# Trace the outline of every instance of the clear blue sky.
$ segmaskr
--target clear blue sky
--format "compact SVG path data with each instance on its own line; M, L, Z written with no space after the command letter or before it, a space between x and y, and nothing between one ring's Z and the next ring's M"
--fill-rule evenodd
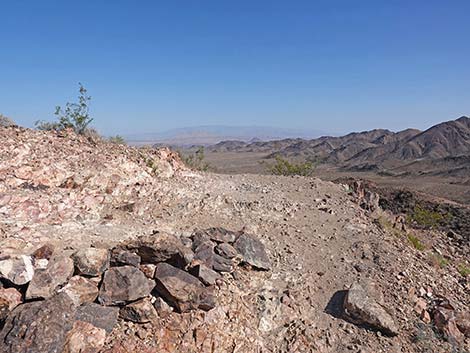
M75 99L81 81L93 96L92 111L96 126L103 134L153 132L176 127L213 124L236 125L260 125L316 129L332 132L343 132L381 127L397 130L410 126L422 129L438 122L470 114L470 1L416 0L323 1L305 0L171 0L165 1L125 0L38 1L6 0L0 2L1 23L0 40L0 112L15 119L19 124L31 126L36 119L53 119L54 106Z

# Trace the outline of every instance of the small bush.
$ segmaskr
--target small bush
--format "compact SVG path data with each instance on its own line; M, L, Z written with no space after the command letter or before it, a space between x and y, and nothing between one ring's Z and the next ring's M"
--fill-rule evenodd
M420 241L420 239L415 236L411 234L408 234L408 239L415 249L420 250L418 251L423 251L425 248L424 244Z
M112 136L108 138L108 140L110 143L119 144L125 145L126 144L125 140L122 136L118 135L114 136Z
M64 110L58 105L54 114L55 114L59 120L55 122L41 121L36 121L35 125L38 130L62 130L67 128L71 128L78 134L83 134L86 132L89 125L93 120L89 114L89 102L92 98L87 95L87 91L84 86L79 83L79 94L77 103L66 103Z
M436 228L446 219L441 213L434 211L429 210L417 204L414 208L412 213L407 216L407 223L414 223L421 227L430 228Z
M194 153L187 155L186 156L181 153L179 153L182 160L187 167L200 171L208 171L211 165L204 160L205 158L204 147L200 146Z
M441 255L437 253L431 253L429 257L429 261L431 265L438 268L442 268L446 267L449 263L449 261Z
M470 267L464 264L461 264L458 269L459 273L464 277L466 277L470 275Z
M275 156L276 161L275 164L269 167L269 172L275 175L291 176L295 175L304 176L312 176L315 167L313 163L309 161L301 163L294 163L287 160L279 156Z

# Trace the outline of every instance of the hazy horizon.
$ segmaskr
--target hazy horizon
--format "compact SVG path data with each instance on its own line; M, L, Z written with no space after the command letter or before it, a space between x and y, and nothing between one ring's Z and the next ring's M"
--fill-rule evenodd
M197 3L133 2L129 1L65 3L57 0L5 2L0 7L5 16L0 37L3 54L0 58L2 81L0 88L0 112L14 119L18 124L31 127L36 120L54 120L54 107L76 99L80 81L92 95L91 110L95 127L104 135L154 133L200 125L257 126L325 131L330 135L381 128L397 131L407 128L426 129L435 124L470 114L470 69L467 63L470 47L466 44L470 35L467 23L470 3L466 1L443 2L369 1L354 3L349 1L315 2L304 0L293 3L269 0L226 2L204 0Z

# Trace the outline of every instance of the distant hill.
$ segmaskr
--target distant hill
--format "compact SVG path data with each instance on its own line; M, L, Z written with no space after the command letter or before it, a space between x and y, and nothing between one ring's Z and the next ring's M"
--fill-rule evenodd
M317 137L324 133L314 130L302 130L260 126L235 126L212 125L208 126L200 126L174 129L158 133L148 133L129 135L124 136L127 142L133 145L153 144L176 146L211 145L224 141L256 142L298 137L307 139Z
M266 158L272 158L278 155L288 158L315 160L353 170L370 169L392 168L407 165L410 169L410 163L415 162L416 167L421 160L437 160L449 166L449 162L457 167L456 173L466 172L467 168L468 158L452 160L453 157L470 156L470 118L462 117L458 119L441 123L423 131L415 129L408 129L397 132L381 129L352 133L342 136L324 136L314 139L292 138L260 142L228 141L220 142L206 148L210 152L217 153L229 151L234 152L260 152L267 153Z

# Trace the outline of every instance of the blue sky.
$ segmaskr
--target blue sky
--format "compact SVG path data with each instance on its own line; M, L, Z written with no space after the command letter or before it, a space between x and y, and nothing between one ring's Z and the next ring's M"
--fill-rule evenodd
M0 35L0 112L29 127L38 119L53 119L54 106L76 99L79 81L83 83L92 97L92 111L96 127L104 134L154 132L180 127L200 125L254 125L314 129L337 133L381 127L394 130L410 127L425 128L438 122L470 114L470 1L395 0L345 1L209 0L134 1L128 0L98 1L1 0L2 28Z

